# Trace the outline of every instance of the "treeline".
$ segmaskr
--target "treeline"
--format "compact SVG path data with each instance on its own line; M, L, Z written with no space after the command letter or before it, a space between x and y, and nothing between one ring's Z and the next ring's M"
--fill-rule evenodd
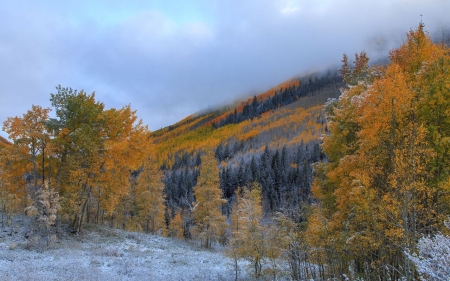
M302 143L295 147L284 147L280 149L270 149L266 147L262 153L250 153L244 150L244 141L238 141L231 144L220 144L215 150L215 159L221 163L219 176L222 193L222 198L226 199L227 203L223 205L223 214L229 218L239 188L248 188L256 182L262 187L261 191L263 211L268 217L277 212L281 212L293 214L302 208L303 204L309 204L311 200L310 188L312 181L312 168L311 164L323 160L324 156L321 152L318 142ZM174 217L178 209L187 210L195 201L193 189L196 185L201 163L200 157L201 153L192 153L183 152L173 155L174 161L170 168L164 163L161 167L165 174L164 182L165 186L164 192L168 208L171 215L170 219Z
M236 165L228 165L221 168L220 177L220 184L225 198L229 201L224 207L224 214L228 216L232 210L232 205L238 195L236 193L239 188L250 188L254 183L258 183L261 187L261 194L263 213L270 217L277 212L289 213L293 214L302 208L303 204L309 204L311 201L310 186L312 182L312 168L311 164L321 160L323 156L317 142L311 142L306 145L302 143L297 147L286 147L272 150L266 147L263 153L252 155L242 155L233 161Z
M298 112L303 113L298 131L308 127L315 128L314 121L324 117L317 110L279 111L276 116L266 116L258 120L258 126L265 127L271 123L270 131L264 133L262 138L240 137L239 132L247 133L248 128L230 125L214 131L211 127L197 129L186 136L180 135L184 142L192 144L198 140L206 142L201 149L166 154L158 150L166 142L152 142L154 137L136 118L129 106L121 109L105 109L102 103L95 100L95 95L58 86L56 94L50 95L56 118L50 118L50 108L33 107L22 116L9 118L3 123L3 129L10 134L13 144L2 150L0 173L2 214L8 217L25 209L36 211L26 213L36 217L36 222L43 220L50 211L43 208L49 204L52 212L58 214L49 225L53 226L68 223L71 232L80 233L85 223L96 223L124 229L159 233L174 237L197 238L194 230L197 224L193 217L194 205L199 203L195 193L202 164L201 158L211 149L211 143L205 140L205 136L212 135L215 143L213 154L218 162L217 183L222 201L218 206L221 214L226 218L230 216L233 204L237 199L236 191L240 187L248 189L255 181L265 187L262 191L265 217L270 217L273 213L289 207L292 214L300 202L310 197L311 169L310 165L319 153L318 136L311 136L315 141L314 146L309 140L299 148L295 140L286 148L261 150L262 143L276 144L273 138L295 119L291 116L289 123L278 120L275 127L272 118L284 118ZM44 203L41 199L42 193L50 194ZM226 243L226 236L221 236L221 241ZM250 122L243 122L244 126L251 126ZM49 233L48 225L42 232ZM195 125L195 121L184 125ZM277 184L274 190L272 182Z
M216 128L218 128L230 124L236 124L246 120L251 120L260 116L264 113L292 103L303 97L314 94L316 92L323 90L328 87L341 87L342 78L336 73L330 73L330 72L325 75L319 76L321 77L316 76L305 81L302 81L299 86L293 86L279 89L273 96L263 100L264 101L259 101L255 95L251 102L248 102L243 106L242 111L238 111L236 107L234 112L227 115L223 119L212 124Z

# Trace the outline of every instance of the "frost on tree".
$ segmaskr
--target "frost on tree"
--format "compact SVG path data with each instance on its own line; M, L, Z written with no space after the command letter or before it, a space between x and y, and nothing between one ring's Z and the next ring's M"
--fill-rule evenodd
M40 242L45 242L47 247L56 240L56 236L52 234L52 227L55 223L57 217L57 213L61 208L59 201L60 201L59 194L54 189L50 187L48 181L45 181L44 185L37 191L34 200L33 204L25 209L25 213L27 213L27 215L34 216L39 225L39 229L44 240Z
M441 234L437 234L433 237L424 237L420 239L418 244L419 254L410 257L413 262L416 266L421 278L425 280L450 280L450 236ZM450 230L450 221L446 221L445 226Z

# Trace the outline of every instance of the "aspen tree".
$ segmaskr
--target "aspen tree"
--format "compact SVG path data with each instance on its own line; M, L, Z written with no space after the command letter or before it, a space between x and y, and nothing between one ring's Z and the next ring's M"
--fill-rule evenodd
M144 163L142 172L139 176L136 191L138 215L142 223L143 228L148 233L156 233L158 230L163 229L164 223L164 208L165 210L163 192L164 187L162 171L159 170L156 162L152 161L152 159L149 159Z
M137 170L142 164L149 146L149 131L136 116L129 106L119 109L104 110L103 103L96 101L94 93L89 95L82 91L78 92L68 88L63 88L59 86L57 94L52 94L51 103L56 109L57 119L52 119L48 124L55 134L54 145L58 161L56 178L61 194L64 198L64 208L71 218L71 226L74 232L80 232L87 215L91 202L95 202L108 213L112 214L119 202L129 191L130 170Z
M323 200L320 208L315 209L309 223L309 232L317 227L319 213L327 223L327 236L334 241L333 249L338 254L328 262L328 277L336 277L339 273L356 275L354 277L414 280L414 267L407 257L417 250L416 243L420 236L438 231L441 220L449 211L448 184L448 153L449 117L444 108L448 108L448 101L445 97L450 94L445 82L448 77L449 55L444 46L433 44L420 23L418 29L408 33L406 42L399 48L390 52L391 64L383 68L358 67L358 60L353 68L348 66L348 58L344 58L343 75L350 75L351 86L344 90L339 100L329 104L327 109L329 134L324 139L323 149L330 162L316 165L317 176L312 190L315 196ZM320 241L311 240L312 248L320 249ZM347 270L353 263L354 273ZM336 267L337 261L345 263ZM351 80L355 77L360 77L355 81ZM361 78L359 73L366 73Z
M265 237L267 228L261 224L262 215L261 192L261 186L257 183L253 183L250 190L244 190L242 196L235 205L233 209L232 218L236 222L232 222L233 236L230 242L229 251L233 258L243 258L249 261L254 277L259 278L262 274L262 260L266 257L268 245L267 245Z
M4 184L11 187L9 192L17 194L18 190L17 188L21 189L23 194L26 187L25 179L23 175L29 173L29 184L33 185L33 190L37 189L39 184L44 184L48 143L50 142L50 134L45 124L49 117L50 109L33 105L31 109L26 112L22 117L9 117L3 124L3 130L8 133L11 140L13 140L13 145L5 147L1 152L3 160L4 180Z
M226 201L222 197L222 190L220 189L219 176L219 169L218 167L212 151L209 151L201 157L200 174L197 181L197 184L194 188L195 201L193 211L193 217L195 221L195 225L192 232L200 239L202 244L207 248L211 247L213 241L219 241L223 236L227 226L225 218L222 214L222 206Z
M183 238L184 233L183 226L183 221L181 217L181 213L179 211L175 216L169 223L167 233L169 237L173 237L179 239Z

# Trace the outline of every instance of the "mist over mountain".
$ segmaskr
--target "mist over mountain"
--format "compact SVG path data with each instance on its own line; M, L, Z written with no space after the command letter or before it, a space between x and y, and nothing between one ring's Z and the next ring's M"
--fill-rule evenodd
M53 0L42 2L28 1L5 1L0 4L0 37L5 39L0 42L1 57L0 73L4 81L0 86L2 98L0 121L26 111L31 103L49 107L48 93L54 93L57 85L97 93L97 97L108 107L118 108L126 104L132 104L152 131L174 123L194 112L258 93L307 71L319 70L338 65L343 53L351 54L364 50L375 60L379 56L385 56L390 49L401 44L407 31L416 28L421 19L432 34L439 32L450 23L446 11L450 10L448 1L437 0L423 1L363 1L346 0L337 2L333 1L272 0L266 1L253 0L242 2L196 0L187 2L173 1L133 1L112 4L108 1L81 1L62 3Z

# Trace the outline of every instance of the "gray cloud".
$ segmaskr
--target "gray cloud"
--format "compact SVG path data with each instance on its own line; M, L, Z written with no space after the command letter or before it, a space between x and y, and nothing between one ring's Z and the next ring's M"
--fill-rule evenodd
M0 4L0 93L1 97L0 120L25 113L34 104L49 106L49 94L57 84L96 93L96 97L108 107L120 107L129 104L152 130L171 124L196 111L266 89L307 70L323 68L339 62L343 53L351 54L364 49L372 56L386 55L388 50L400 44L408 30L417 27L421 13L427 29L434 32L450 24L445 12L450 10L450 2L442 0L420 1L416 0L376 1L331 0L315 1L294 0L196 1L190 10L186 5L178 12L174 3L149 6L145 1L131 1L124 6L114 1L72 1L62 4L57 1L5 1Z

